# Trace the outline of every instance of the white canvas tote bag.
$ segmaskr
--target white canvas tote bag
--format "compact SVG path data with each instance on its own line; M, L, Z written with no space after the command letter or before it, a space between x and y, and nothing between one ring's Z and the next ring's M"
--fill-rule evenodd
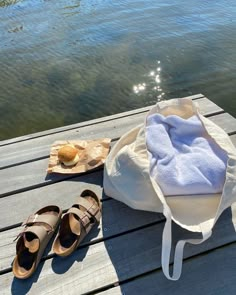
M236 150L229 137L223 130L211 121L200 114L195 103L193 103L191 99L184 98L180 99L174 99L158 103L148 114L144 123L123 135L120 139L113 147L105 162L104 171L104 190L107 195L122 202L135 209L144 210L163 213L166 218L162 239L162 268L166 277L171 280L178 280L181 274L183 255L183 250L186 243L195 244L200 244L209 238L212 233L212 229L222 212L234 202L236 201ZM167 196L158 181L153 175L151 168L151 160L150 151L147 147L148 118L154 114L159 114L159 118L165 119L170 117L181 120L186 120L190 119L194 116L200 121L205 131L205 137L212 142L221 150L226 154L226 163L222 183L222 191L213 193L189 193L189 190L185 193ZM201 233L203 238L197 239L180 240L177 244L175 249L173 269L173 273L171 276L169 267L172 242L172 221L188 231Z

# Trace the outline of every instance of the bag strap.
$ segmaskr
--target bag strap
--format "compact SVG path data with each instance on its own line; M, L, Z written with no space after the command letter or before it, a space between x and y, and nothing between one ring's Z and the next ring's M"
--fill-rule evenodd
M194 245L200 244L206 240L211 236L212 232L211 227L212 229L212 224L208 223L210 222L205 222L200 225L202 230L202 236L204 236L200 239L192 239L182 240L178 241L178 242L175 249L173 267L173 273L171 277L170 272L170 258L172 243L172 221L170 212L165 212L166 220L166 221L163 232L162 239L162 255L161 260L163 272L166 277L170 280L171 280L175 281L179 279L182 271L183 255L184 247L186 243L196 244Z

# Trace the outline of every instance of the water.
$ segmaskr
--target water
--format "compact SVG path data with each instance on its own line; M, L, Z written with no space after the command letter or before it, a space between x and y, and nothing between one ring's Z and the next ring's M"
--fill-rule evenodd
M0 0L0 140L83 121L152 104L159 100L185 96L197 93L202 93L222 107L236 117L236 39L235 35L236 25L236 0L199 1L191 0L118 0L114 1L110 0Z

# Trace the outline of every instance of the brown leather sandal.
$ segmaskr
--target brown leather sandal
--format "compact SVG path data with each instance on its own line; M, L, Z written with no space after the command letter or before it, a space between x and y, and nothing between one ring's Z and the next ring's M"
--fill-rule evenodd
M89 190L84 190L78 199L76 203L63 215L59 231L54 241L53 246L53 250L57 255L62 256L67 256L71 254L78 246L87 234L95 224L100 222L101 212L101 206L100 201L96 194Z
M59 223L61 218L62 212L60 208L56 206L48 206L39 210L34 214L28 217L26 221L21 225L25 227L24 228L21 233L17 236L16 240L18 239L16 246L16 256L13 262L13 273L17 278L21 279L25 279L29 277L33 274L39 263L45 249L49 241L53 235Z

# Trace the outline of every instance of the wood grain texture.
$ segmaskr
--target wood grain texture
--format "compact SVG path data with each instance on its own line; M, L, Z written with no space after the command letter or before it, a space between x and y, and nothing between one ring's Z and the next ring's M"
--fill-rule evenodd
M41 137L54 134L55 133L59 133L65 131L82 127L85 127L91 125L96 125L101 122L113 120L118 118L125 117L129 116L135 113L144 112L150 109L149 105L148 107L145 107L129 111L116 114L96 119L70 125L60 127L31 134L1 141L0 142L0 146L9 145L14 143L33 139L34 138ZM204 95L200 94L196 94L194 95L188 96L188 98L193 99L198 99L204 97Z
M24 192L16 194L11 195L5 198L0 199L0 230L15 224L21 223L27 216L38 210L38 209L51 204L56 204L60 207L64 209L69 208L73 203L75 199L83 190L88 188L92 190L100 197L105 198L102 187L103 179L103 170L99 170L101 171L94 172L90 174L79 176L70 180L65 181L53 184L53 185L42 187Z
M109 124L105 122L92 126L87 126L83 128L72 130L66 132L53 134L42 138L36 138L29 141L24 142L20 142L13 145L1 147L0 150L4 155L4 159L0 159L0 168L4 167L8 165L13 165L21 163L25 161L31 161L43 157L49 157L50 147L55 141L60 140L67 140L90 139L95 139L105 137L111 138L115 138L119 137L128 130L141 123L144 119L146 113L136 114L136 115L125 118L119 118L115 120L110 121Z
M109 285L114 285L125 280L134 278L144 273L158 269L160 271L161 247L161 242L163 227L163 222L152 226L134 231L75 251L71 256L65 259L58 257L53 258L41 263L35 274L31 278L26 281L21 281L14 279L12 273L7 273L0 276L0 283L3 294L24 294L28 292L31 294L82 294L102 288ZM236 208L232 206L233 216L230 209L227 209L218 221L214 229L212 237L203 244L196 246L186 246L184 253L185 259L226 244L236 240L235 230L234 225L236 221ZM173 237L174 241L184 238L189 238L190 234L177 226L173 226ZM187 270L184 263L183 268ZM215 262L214 269L217 263Z
M169 281L165 278L160 270L154 272L150 274L145 275L130 282L125 283L118 287L111 288L106 291L99 293L100 295L151 294L158 294L175 295L184 294L199 295L203 294L212 295L216 295L235 294L236 286L235 274L236 270L236 243L217 249L205 255L198 256L186 261L184 265L182 276L179 281L175 282Z
M50 184L70 178L72 176L65 175L53 174L47 175L45 171L48 163L48 159L44 159L37 161L28 163L13 167L0 170L0 197L25 190L32 189L39 186ZM232 133L235 132L236 126L236 119L226 113L210 117L210 119L215 122L228 133ZM131 125L127 124L126 131L130 130L130 126ZM116 133L113 129L112 134ZM119 130L119 126L117 126L117 130Z
M236 131L236 119L234 117L227 113L222 113L224 114L218 114L220 115L210 117L210 118L213 122L219 126L226 132L230 135L230 134L234 134Z
M12 165L47 157L49 156L50 147L53 142L57 140L94 139L104 137L117 138L129 130L143 122L144 119L147 112L151 107L150 105L148 108L142 109L139 111L135 111L129 116L124 118L124 117L114 119L108 122L101 122L95 125L90 125L50 135L16 143L9 145L0 147L0 152L5 156L0 158L0 169ZM207 115L213 115L222 111L222 109L206 98L197 99L197 103L202 114Z
M102 206L103 209L101 221L100 225L95 229L91 231L81 245L89 244L93 242L105 239L110 238L115 235L119 235L125 232L141 227L146 226L159 221L163 221L164 219L163 215L155 213L133 210L127 206L117 201L111 199L104 202ZM10 230L0 232L0 272L6 269L11 267L12 260L15 255L15 248L16 242L13 241L17 235L22 229L21 227L17 227ZM49 245L48 250L46 250L47 255L53 253L51 250L51 245ZM67 207L71 206L76 198L74 196L73 199ZM60 201L55 204L59 205ZM24 216L27 218L28 214ZM36 208L39 209L40 207ZM66 209L65 207L62 208Z

